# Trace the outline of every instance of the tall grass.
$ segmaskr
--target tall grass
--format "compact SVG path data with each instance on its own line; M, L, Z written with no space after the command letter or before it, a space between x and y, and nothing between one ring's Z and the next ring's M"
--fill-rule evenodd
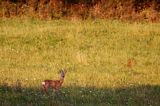
M76 105L84 105L91 106L99 104L103 106L106 105L160 105L160 75L159 71L160 67L160 29L159 31L160 24L132 23L127 23L116 21L95 20L77 21L72 22L63 20L44 21L29 19L24 20L14 19L1 19L0 22L0 101L1 105L48 105L59 106L63 105L67 106ZM45 79L58 79L59 75L58 73L60 68L66 68L68 71L61 91L61 95L55 98L54 93L48 95L43 93L41 90L41 82ZM129 66L129 60L132 60Z

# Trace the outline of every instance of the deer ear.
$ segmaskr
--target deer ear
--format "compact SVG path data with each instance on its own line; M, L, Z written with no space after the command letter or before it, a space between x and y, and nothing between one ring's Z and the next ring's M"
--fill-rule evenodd
M60 74L64 71L62 70L60 70L59 69L58 74Z
M64 69L64 73L67 73L67 71L68 70Z

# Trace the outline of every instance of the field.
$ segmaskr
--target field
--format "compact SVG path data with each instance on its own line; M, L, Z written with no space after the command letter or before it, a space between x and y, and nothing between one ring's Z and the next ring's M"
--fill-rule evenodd
M22 20L20 19L0 19L0 105L3 106L49 106L100 106L121 105L140 106L144 105L149 106L160 106L160 23L136 23L122 22L114 20L94 20L78 21L56 20L48 21L29 19ZM63 68L67 70L65 80L58 96L51 90L49 90L49 94L45 94L42 90L41 82L45 79L59 79L59 70Z

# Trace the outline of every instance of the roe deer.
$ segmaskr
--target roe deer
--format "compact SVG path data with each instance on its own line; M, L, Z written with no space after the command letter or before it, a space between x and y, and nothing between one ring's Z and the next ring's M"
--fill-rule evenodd
M56 91L58 91L62 85L63 84L66 72L66 70L61 70L60 79L61 80L45 80L42 82L43 90L47 93L48 88L51 88L55 90Z

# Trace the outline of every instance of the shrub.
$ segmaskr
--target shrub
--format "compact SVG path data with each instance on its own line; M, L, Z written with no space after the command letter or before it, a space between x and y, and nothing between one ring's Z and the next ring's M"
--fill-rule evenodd
M0 12L1 15L2 13L4 17L19 16L29 16L43 18L64 18L62 17L72 18L74 15L78 18L86 19L87 18L107 18L127 20L146 20L147 17L147 19L157 21L159 17L160 7L160 1L158 0L1 0L0 3L1 7Z

